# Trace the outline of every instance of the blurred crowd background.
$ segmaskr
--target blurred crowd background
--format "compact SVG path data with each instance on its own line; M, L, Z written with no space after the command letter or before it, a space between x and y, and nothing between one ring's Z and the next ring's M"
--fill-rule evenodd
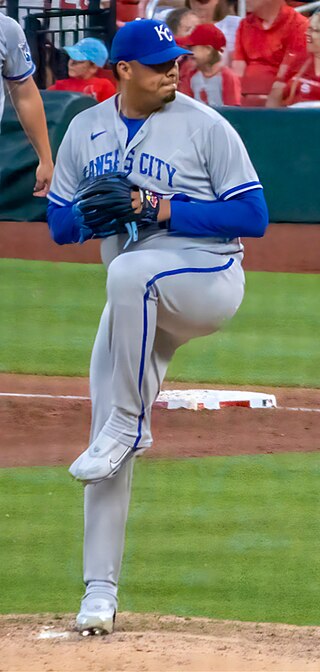
M180 59L180 91L212 107L230 106L261 107L320 106L320 1L304 2L284 0L26 0L25 4L14 0L0 0L0 11L16 19L25 31L36 67L35 81L40 89L76 91L90 96L101 102L115 93L117 84L107 58L115 31L125 22L138 18L157 18L167 23L178 42L191 50L192 55Z

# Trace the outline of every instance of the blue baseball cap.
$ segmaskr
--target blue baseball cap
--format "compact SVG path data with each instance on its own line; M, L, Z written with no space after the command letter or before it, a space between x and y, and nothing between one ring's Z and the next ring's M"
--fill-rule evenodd
M121 61L130 61L135 60L144 65L154 65L164 63L175 59L184 54L191 54L192 52L178 46L171 31L167 25L162 21L151 19L139 19L127 23L117 31L112 43L110 58L111 63L115 64Z
M103 42L95 38L84 38L71 47L65 47L64 49L71 58L76 61L83 61L87 60L92 62L99 67L103 67L108 59L108 51Z

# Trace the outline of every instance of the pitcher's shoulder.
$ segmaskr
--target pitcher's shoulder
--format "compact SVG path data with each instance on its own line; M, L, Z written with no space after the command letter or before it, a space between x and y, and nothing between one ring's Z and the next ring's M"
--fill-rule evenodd
M175 101L166 107L169 114L170 110L184 116L184 123L188 123L190 121L204 125L212 126L213 125L225 124L227 122L221 114L209 106L195 100L187 95L177 92Z
M78 128L83 126L89 124L91 125L100 120L104 120L104 123L112 118L114 114L115 102L116 95L115 95L102 102L94 106L92 106L78 113L71 121L70 126Z

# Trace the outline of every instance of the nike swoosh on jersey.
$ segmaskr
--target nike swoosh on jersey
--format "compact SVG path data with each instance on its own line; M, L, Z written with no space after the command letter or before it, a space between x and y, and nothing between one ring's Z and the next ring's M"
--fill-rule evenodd
M107 131L108 130L104 130L102 131L101 131L97 133L91 133L91 140L94 140L95 139L102 134L106 133Z

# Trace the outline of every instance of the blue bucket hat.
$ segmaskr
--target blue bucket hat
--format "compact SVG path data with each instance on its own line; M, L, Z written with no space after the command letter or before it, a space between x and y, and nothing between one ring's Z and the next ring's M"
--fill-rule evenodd
M142 19L129 22L119 29L114 38L112 43L110 57L111 63L115 64L121 61L130 61L135 60L144 65L154 65L164 63L175 59L184 54L191 54L192 52L178 46L171 31L167 25L162 21L150 19Z
M76 61L83 61L87 60L92 62L99 67L103 67L108 59L108 51L103 42L95 38L84 38L71 47L65 47L64 49L71 58Z

